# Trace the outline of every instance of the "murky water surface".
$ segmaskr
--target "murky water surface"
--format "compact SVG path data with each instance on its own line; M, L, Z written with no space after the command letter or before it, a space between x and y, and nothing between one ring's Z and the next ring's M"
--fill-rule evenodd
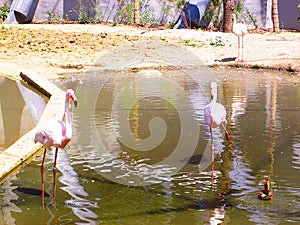
M162 74L156 73L137 74L133 73L91 75L89 79L74 83L61 84L62 88L77 87L76 93L79 101L79 107L73 110L74 137L65 150L59 150L58 167L58 179L56 208L53 207L52 172L53 154L50 150L45 161L47 167L45 210L42 210L40 193L41 183L39 167L42 159L38 156L34 161L2 184L0 190L1 206L0 224L44 224L226 224L300 224L300 77L272 71L249 71L218 69L205 76L192 76L182 71L162 71ZM213 171L211 165L211 143L208 128L203 121L203 108L209 101L209 83L213 80L218 83L218 101L224 105L227 111L227 127L231 135L230 142L225 139L223 131L217 128L213 132L215 152L215 165ZM258 200L257 195L263 188L263 182L268 176L271 180L271 189L275 197L270 201ZM0 93L1 105L5 101Z

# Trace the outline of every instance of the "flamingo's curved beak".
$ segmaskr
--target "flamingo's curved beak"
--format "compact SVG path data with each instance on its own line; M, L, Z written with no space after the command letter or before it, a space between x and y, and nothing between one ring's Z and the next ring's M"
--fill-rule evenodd
M77 101L78 103L77 98L75 95L76 94L72 94L69 96L70 98L73 102L75 107L77 107Z
M77 107L78 102L76 98L74 101L74 106Z
M75 107L77 107L77 101L78 103L77 98L75 95L75 94L71 94L69 97L73 102Z

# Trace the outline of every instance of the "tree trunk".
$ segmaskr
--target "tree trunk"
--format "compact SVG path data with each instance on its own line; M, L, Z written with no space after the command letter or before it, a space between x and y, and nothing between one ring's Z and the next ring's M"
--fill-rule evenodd
M223 19L223 31L226 32L231 32L232 30L232 14L234 13L235 9L235 0L223 0L223 6L224 10Z
M273 30L274 32L278 32L280 31L279 24L278 8L278 4L277 0L272 0L272 14Z
M134 0L134 23L136 24L140 24L140 4L139 0Z

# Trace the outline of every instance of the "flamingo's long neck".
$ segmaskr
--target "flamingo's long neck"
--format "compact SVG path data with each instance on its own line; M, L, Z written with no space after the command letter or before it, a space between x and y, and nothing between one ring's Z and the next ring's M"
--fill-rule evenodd
M214 87L212 87L211 90L211 103L216 103L217 99L217 89Z
M233 19L232 30L234 31L235 30L236 22L236 18L234 16L233 18L232 21Z
M69 102L69 97L66 96L65 103L65 117L66 123L65 121L66 129L66 136L67 138L71 138L72 136L72 124L70 115Z
M233 20L232 28L232 32L239 37L240 35L238 30L237 29L236 17L234 16L232 20Z

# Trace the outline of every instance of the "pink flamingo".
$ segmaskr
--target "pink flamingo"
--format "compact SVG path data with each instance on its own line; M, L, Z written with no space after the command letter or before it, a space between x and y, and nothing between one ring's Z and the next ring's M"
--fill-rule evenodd
M215 102L217 101L217 83L215 82L211 82L210 86L211 90L211 101L204 109L204 117L206 124L210 127L210 131L212 150L212 166L214 163L214 146L212 132L212 128L215 128L221 126L224 130L226 135L226 139L229 141L230 140L230 136L228 131L227 130L224 125L224 123L228 122L226 120L226 111L223 105L219 103Z
M248 33L246 25L240 23L236 23L236 15L234 14L232 14L232 18L233 22L232 31L238 38L238 62L244 62L243 57L243 52L244 44L243 37ZM241 59L240 56L240 51L241 53ZM241 47L240 45L241 43Z
M53 146L56 147L54 163L53 171L54 183L54 189L53 187L54 192L53 197L54 195L54 205L55 207L56 191L56 162L57 158L58 148L64 148L68 144L71 139L72 135L72 123L70 114L69 104L71 99L74 103L75 107L77 107L77 99L75 95L73 90L70 89L66 91L65 105L64 120L51 121L44 126L36 132L34 140L35 144L37 142L41 143L44 147L44 152L41 167L40 167L42 182L42 202L44 207L44 175L43 177L44 169L44 163L47 149L49 149Z

